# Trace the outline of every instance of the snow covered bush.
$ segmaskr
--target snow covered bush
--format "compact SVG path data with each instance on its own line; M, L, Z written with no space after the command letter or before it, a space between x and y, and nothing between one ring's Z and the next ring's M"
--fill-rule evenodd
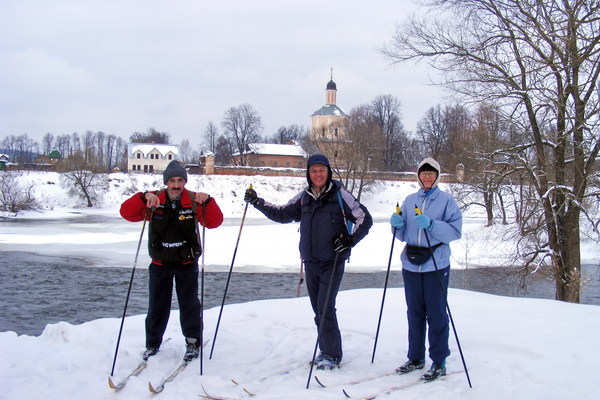
M16 214L20 211L37 209L37 205L33 195L33 184L26 186L21 185L19 178L22 174L16 171L8 171L0 173L0 210Z

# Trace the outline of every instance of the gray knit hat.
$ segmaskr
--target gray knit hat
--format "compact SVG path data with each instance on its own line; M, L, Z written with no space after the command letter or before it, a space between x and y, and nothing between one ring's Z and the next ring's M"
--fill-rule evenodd
M165 185L169 179L175 177L182 177L187 184L188 177L187 173L182 163L178 160L174 160L169 163L167 167L163 173L163 181Z

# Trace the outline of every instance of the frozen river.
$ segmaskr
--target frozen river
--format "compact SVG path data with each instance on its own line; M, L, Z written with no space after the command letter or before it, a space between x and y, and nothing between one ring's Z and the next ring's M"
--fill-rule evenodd
M140 233L141 224L131 224L115 217L86 217L67 220L29 220L0 222L0 233L9 243L0 243L0 331L15 331L20 334L39 335L47 324L62 321L78 323L105 317L121 317ZM248 219L245 224L228 293L226 304L264 299L294 297L299 279L299 262L295 259L297 252L297 226L272 224L262 220ZM528 279L526 288L521 288L513 269L500 267L489 268L471 267L452 270L450 287L508 296L519 296L552 299L554 295L554 284L542 276L533 276ZM221 228L206 231L207 246L205 284L205 308L220 306L236 239L239 232L239 220L229 219ZM360 253L352 256L340 290L360 288L383 288L391 241L387 223L381 222L374 225L384 230L380 235L387 235L380 250L370 248L370 257L378 256L372 265L367 265L370 258ZM147 266L149 262L144 239L135 273L132 292L128 308L128 315L145 314L147 303ZM585 284L582 289L582 303L600 305L600 268L596 265L584 265L583 271ZM393 259L389 287L403 286L398 260L399 244ZM306 291L303 284L300 296L306 296Z

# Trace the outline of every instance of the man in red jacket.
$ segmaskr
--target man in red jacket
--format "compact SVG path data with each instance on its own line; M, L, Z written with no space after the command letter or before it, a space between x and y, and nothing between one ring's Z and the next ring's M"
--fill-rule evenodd
M198 296L198 259L202 252L201 244L198 238L196 220L209 229L219 227L223 220L223 215L214 198L205 193L188 191L185 187L187 180L187 173L180 161L174 160L168 165L163 174L163 179L166 189L152 192L138 192L121 204L120 215L128 221L135 222L149 219L148 248L152 261L149 267L149 307L145 322L146 334L146 350L143 355L144 360L156 354L160 347L170 314L173 285L174 279L180 311L180 321L182 332L186 339L185 361L190 361L198 357L202 325L200 318L201 305Z

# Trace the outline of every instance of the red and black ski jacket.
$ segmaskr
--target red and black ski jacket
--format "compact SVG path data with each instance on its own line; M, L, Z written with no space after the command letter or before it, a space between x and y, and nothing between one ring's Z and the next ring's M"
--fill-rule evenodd
M149 254L155 264L170 263L178 263L187 264L197 260L202 253L201 245L196 232L196 223L194 217L205 227L211 229L220 226L223 221L223 215L214 198L209 198L206 203L205 216L203 217L203 206L198 204L194 209L194 191L183 190L179 199L173 205L165 190L151 192L159 197L160 205L154 212L147 213L145 193L140 192L123 202L120 209L121 216L128 221L133 222L142 221L147 214L149 223L148 244Z

